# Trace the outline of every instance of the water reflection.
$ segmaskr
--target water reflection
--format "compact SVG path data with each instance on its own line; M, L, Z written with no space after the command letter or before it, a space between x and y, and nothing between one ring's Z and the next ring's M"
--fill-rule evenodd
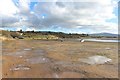
M10 67L10 71L14 71L25 70L29 70L31 68L28 66L26 66L22 64L20 64L18 65L11 68Z
M32 64L45 63L46 63L50 62L49 58L44 57L42 56L38 56L40 57L35 57L27 59L25 60L28 62Z
M120 42L120 40L107 40L95 39L85 39L85 41L89 41L100 42Z
M80 61L85 63L93 65L94 64L104 64L110 62L112 62L112 59L108 58L104 56L95 55L95 56L88 57L87 59L80 59Z

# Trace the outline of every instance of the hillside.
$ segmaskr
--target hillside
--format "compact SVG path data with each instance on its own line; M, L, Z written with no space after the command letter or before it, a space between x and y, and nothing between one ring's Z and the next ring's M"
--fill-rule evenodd
M117 34L107 33L96 33L94 34L90 34L90 36L98 36L111 37L118 37L118 35Z
M39 34L41 33L37 34L39 33L29 32L24 32L14 31L10 31L0 30L0 40L7 40L20 39L57 39L59 38L53 35L47 34L49 35L43 34Z
M107 33L103 33L89 34L84 34L70 33L57 32L43 31L21 31L23 30L17 31L10 31L0 30L1 35L0 39L38 39L49 40L53 40L51 39L57 40L63 38L69 38L73 39L80 38L100 38L104 37L109 38L115 38L119 35L115 34Z

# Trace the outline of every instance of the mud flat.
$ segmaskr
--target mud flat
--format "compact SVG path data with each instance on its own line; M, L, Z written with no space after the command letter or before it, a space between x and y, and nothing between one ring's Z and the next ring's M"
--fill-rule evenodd
M118 43L114 43L90 42L82 42L84 43L73 41L62 41L64 42L56 41L49 41L29 40L15 40L13 41L3 41L2 46L2 77L5 78L118 78ZM96 56L98 57L100 58L96 58ZM87 62L90 61L92 61L91 62ZM101 60L102 58L102 62Z

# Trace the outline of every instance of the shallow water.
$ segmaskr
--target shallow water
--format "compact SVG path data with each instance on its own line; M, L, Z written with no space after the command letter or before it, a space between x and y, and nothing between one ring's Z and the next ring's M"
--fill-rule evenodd
M100 42L120 42L120 40L107 40L95 39L85 39L85 41L89 41Z
M59 75L55 73L53 75L54 78L59 78Z
M33 51L34 55L45 55L46 53L44 50L40 49L36 49L34 50Z
M97 55L93 56L92 56L85 59L81 59L79 60L85 63L93 65L94 64L104 64L108 62L112 62L112 59L108 58L104 56L100 56Z
M25 48L27 49L23 49L26 51L32 50L29 48Z
M30 68L30 67L20 64L14 67L10 68L10 71L14 71L25 70L29 70Z
M71 67L80 66L79 62L75 62L67 61L56 61L52 63L55 65L61 65L63 67L68 67L73 66Z
M9 53L3 54L5 55L18 57L22 57L26 55L27 54L26 51L18 51L20 52Z
M28 62L32 64L45 63L46 63L50 62L49 58L44 57L42 56L38 56L40 57L35 57L27 59L25 60Z

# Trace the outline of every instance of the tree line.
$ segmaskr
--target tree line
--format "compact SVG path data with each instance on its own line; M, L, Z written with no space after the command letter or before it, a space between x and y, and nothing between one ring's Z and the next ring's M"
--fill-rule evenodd
M71 33L67 33L59 32L45 31L33 31L35 30L31 31L23 31L21 30L16 32L23 33L23 35L29 35L27 34L32 35L52 35L56 36L60 38L74 38L87 37L89 36L89 34L85 34Z

